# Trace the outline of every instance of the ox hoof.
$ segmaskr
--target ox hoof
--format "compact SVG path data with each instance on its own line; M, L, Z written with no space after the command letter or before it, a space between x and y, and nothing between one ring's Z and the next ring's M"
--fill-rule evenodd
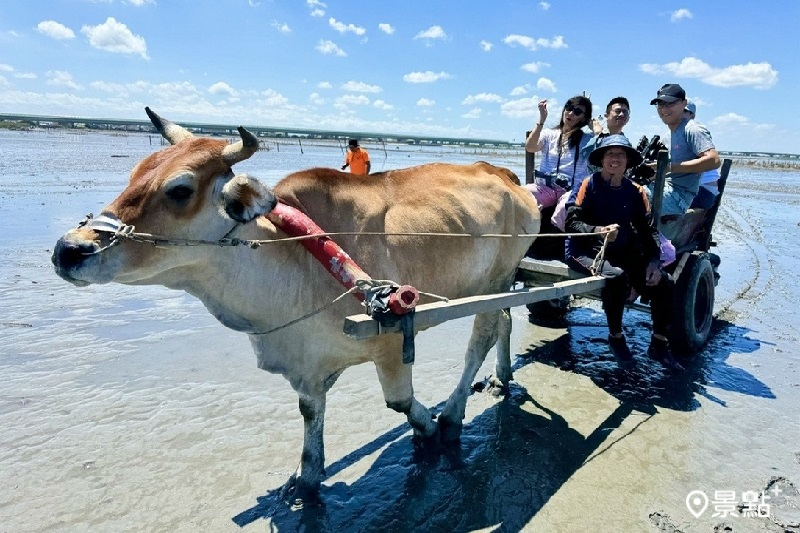
M314 507L320 505L319 494L320 483L309 483L294 475L280 488L280 499L294 509L301 509L305 507Z
M439 424L439 428L440 438L443 443L450 443L460 440L463 425L461 421L455 422L446 418L440 417L438 422Z
M503 380L495 376L490 376L488 380L485 388L485 392L487 392L493 396L498 397L506 395L509 391L509 383L512 379L507 379Z

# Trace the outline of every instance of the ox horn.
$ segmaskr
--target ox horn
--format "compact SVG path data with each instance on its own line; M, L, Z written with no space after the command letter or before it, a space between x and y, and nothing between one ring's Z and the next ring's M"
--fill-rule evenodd
M148 106L144 108L151 121L161 135L173 145L185 139L193 137L193 134L188 130L168 120L164 119L151 110Z
M258 151L259 143L257 137L243 127L239 125L238 130L241 140L227 146L223 149L223 159L231 166L250 157Z

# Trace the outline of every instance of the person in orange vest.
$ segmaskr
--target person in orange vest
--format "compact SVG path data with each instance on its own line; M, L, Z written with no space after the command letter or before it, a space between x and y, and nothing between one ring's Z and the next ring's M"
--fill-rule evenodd
M357 139L349 139L349 149L346 155L345 163L341 168L341 170L345 170L349 165L351 173L359 175L366 175L370 173L371 165L368 152L364 149L360 147Z

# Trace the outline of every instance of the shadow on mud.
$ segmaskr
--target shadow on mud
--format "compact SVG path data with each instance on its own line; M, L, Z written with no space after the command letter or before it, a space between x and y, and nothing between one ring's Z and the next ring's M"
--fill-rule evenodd
M516 369L536 362L589 376L597 385L619 400L619 406L586 437L568 425L562 416L538 403L524 388L513 382L506 397L465 425L461 441L450 446L422 449L415 446L407 423L397 427L326 468L330 477L376 452L380 452L369 471L352 484L340 483L322 487L319 506L293 509L283 503L275 490L260 498L255 506L232 518L241 527L260 519L270 519L273 531L380 531L384 533L415 531L469 531L483 529L514 532L521 530L576 471L657 414L659 408L694 410L700 406L694 395L699 394L725 405L706 390L710 386L766 398L774 397L770 389L747 373L724 362L731 353L756 351L760 342L747 337L749 331L726 322L716 322L714 336L705 350L687 362L687 371L681 375L667 374L658 364L638 355L633 367L620 368L607 352L602 313L580 308L569 312L567 333L554 341L528 350L517 358ZM615 442L604 442L635 411L648 415ZM642 336L629 337L637 346L649 339L646 316L641 316Z
M321 505L295 510L288 508L274 491L258 499L258 505L232 518L241 527L260 518L269 518L277 531L372 531L391 532L424 531L469 531L486 528L498 531L520 531L572 474L595 452L606 438L632 412L629 405L621 405L587 437L569 427L563 417L541 405L521 387L514 384L506 398L465 425L460 443L432 450L415 448L411 435L400 436L410 429L404 424L326 469L330 475L362 459L380 445L389 443L366 474L353 484L338 483L321 488ZM536 412L521 407L529 401Z
M763 342L749 336L752 331L724 320L715 319L709 340L703 350L694 355L680 357L686 372L671 372L645 355L650 339L650 320L648 315L639 311L626 311L625 330L629 346L635 355L633 363L624 366L617 363L610 352L607 342L607 330L602 312L586 307L574 307L562 321L545 323L546 326L566 328L566 333L555 340L537 347L532 347L520 356L516 367L537 362L589 377L596 385L622 402L629 403L637 410L650 412L659 407L683 411L695 410L701 405L695 395L700 395L724 406L725 402L708 391L710 387L762 398L776 398L770 388L745 370L730 365L727 361L733 353L750 353L758 350ZM531 323L543 323L532 317Z

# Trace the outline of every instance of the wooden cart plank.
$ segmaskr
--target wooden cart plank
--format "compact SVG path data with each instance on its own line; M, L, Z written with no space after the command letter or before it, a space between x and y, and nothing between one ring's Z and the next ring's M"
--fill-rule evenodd
M599 290L603 285L606 279L596 276L555 283L551 286L539 287L528 287L504 293L475 296L451 300L447 302L437 302L417 306L414 318L415 329L420 330L449 320L491 311L519 306L531 303ZM393 326L382 327L367 314L350 316L345 319L344 333L353 338L361 340L385 333L400 332L400 323Z
M561 261L555 260L548 260L536 259L525 257L521 261L518 267L521 271L537 274L544 274L562 277L565 279L581 279L589 276L576 271L569 268L567 264Z

